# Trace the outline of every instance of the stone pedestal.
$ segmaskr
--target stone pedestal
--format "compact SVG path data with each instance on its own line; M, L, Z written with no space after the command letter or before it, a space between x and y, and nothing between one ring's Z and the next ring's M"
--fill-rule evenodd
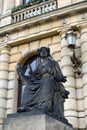
M5 121L3 130L72 130L74 129L61 122L53 118L52 117L45 114L34 115L30 115L27 113L22 113L20 114L15 114L8 117Z

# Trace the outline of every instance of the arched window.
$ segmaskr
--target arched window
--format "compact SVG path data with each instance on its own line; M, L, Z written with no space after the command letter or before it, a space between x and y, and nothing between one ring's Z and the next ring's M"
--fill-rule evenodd
M35 55L31 57L24 63L23 68L24 70L25 68L25 75L28 76L29 74L29 67L28 66L30 65L33 71L35 69L37 64L38 64L39 60L37 58L37 54L35 54ZM19 83L18 88L18 102L17 106L20 107L21 103L22 99L21 101L23 93L25 86L24 82L23 84L21 78L19 76L18 83Z

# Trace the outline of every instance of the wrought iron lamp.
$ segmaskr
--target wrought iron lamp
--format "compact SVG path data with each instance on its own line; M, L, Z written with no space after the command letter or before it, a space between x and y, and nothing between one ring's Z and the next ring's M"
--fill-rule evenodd
M66 34L66 38L68 45L68 49L69 47L72 52L72 56L70 56L72 62L73 64L75 74L76 72L79 76L81 73L81 68L80 70L81 66L81 62L80 58L76 57L76 50L75 52L76 47L75 42L76 44L76 33L72 30L74 29L70 29Z
M71 49L75 49L76 38L76 34L72 31L74 30L69 30L66 34L67 44L68 42L68 47Z

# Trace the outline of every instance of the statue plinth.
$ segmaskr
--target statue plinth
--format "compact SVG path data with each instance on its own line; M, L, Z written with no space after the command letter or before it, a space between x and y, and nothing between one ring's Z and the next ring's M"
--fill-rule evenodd
M42 114L36 115L38 114L34 115L30 115L27 113L21 113L19 114L12 114L9 116L8 117L5 121L4 124L4 130L73 130L73 128L61 122L46 114Z

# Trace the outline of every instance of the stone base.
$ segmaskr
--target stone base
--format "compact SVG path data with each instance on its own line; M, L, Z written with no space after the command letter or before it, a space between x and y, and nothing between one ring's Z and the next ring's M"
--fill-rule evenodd
M65 124L57 120L46 114L32 115L27 114L29 113L22 113L20 114L14 114L10 116L7 116L9 117L5 120L4 125L4 126L3 130L72 130L74 129Z

